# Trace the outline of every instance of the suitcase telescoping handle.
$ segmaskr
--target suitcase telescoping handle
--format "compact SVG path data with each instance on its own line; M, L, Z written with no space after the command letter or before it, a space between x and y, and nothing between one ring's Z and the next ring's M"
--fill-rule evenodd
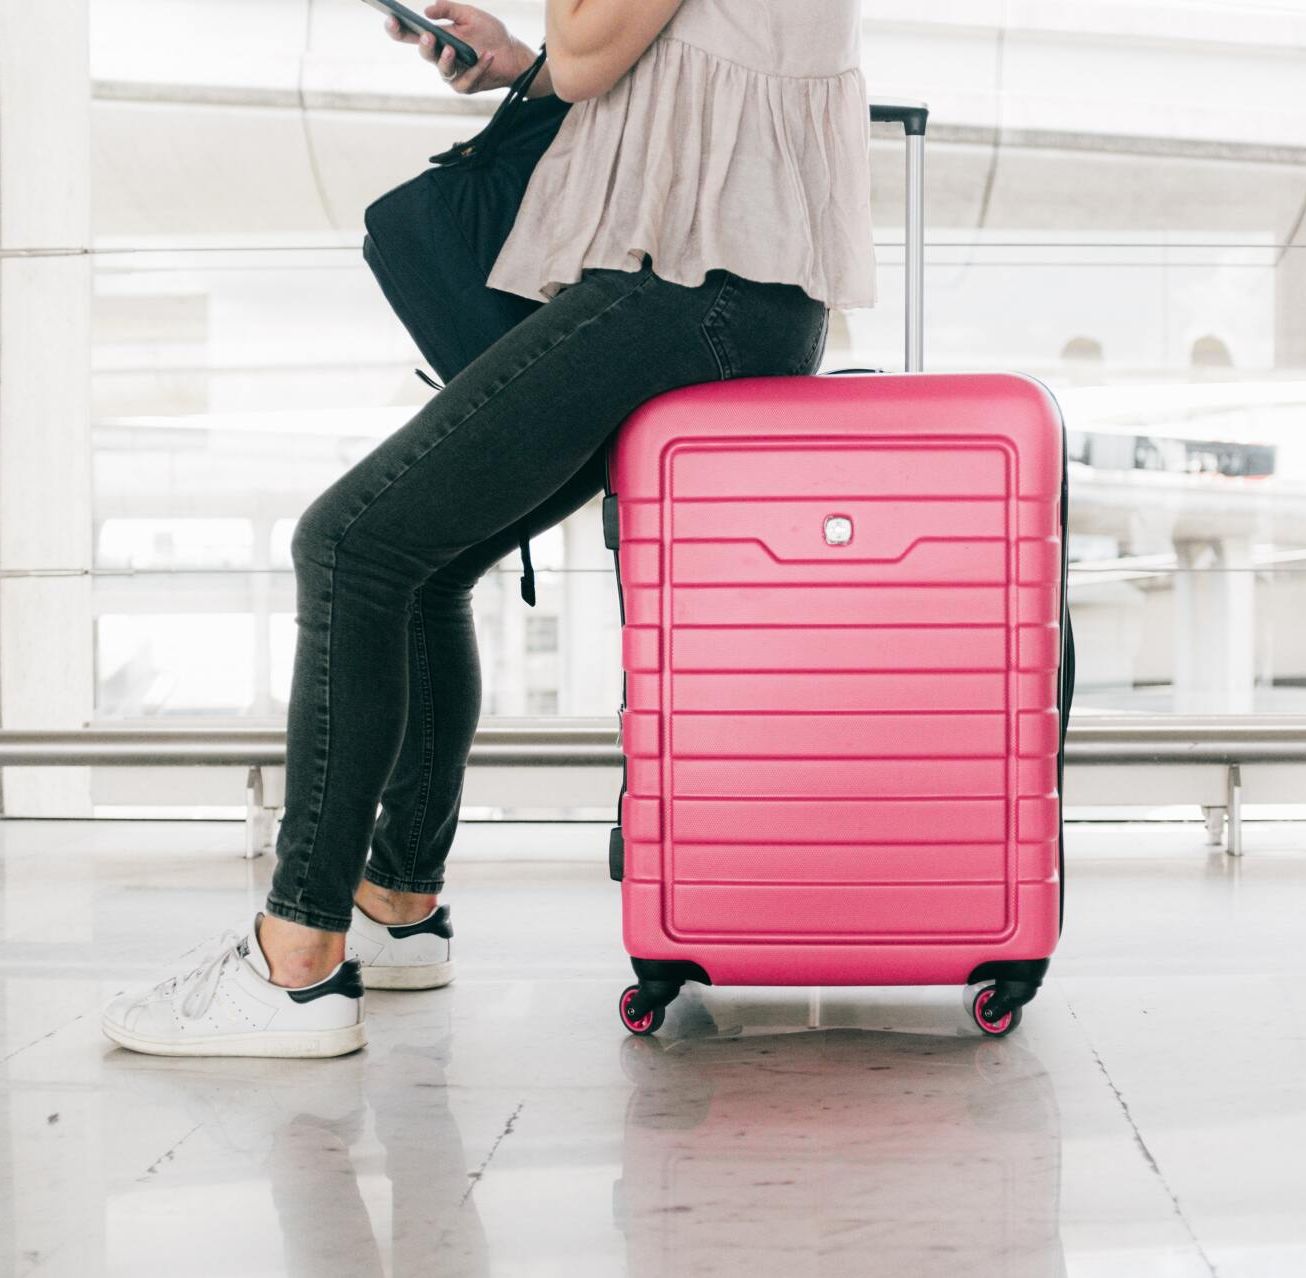
M905 100L882 100L870 104L871 122L902 123L906 137L906 205L905 236L906 242L905 365L907 372L920 372L923 366L924 301L924 148L929 110L925 103Z

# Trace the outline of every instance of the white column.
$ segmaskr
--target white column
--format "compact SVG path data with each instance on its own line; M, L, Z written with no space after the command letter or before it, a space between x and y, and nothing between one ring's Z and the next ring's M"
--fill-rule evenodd
M1174 626L1175 650L1174 678L1175 712L1183 714L1246 714L1252 711L1255 662L1255 584L1250 540L1243 538L1222 538L1205 541L1177 541L1176 548L1179 571L1176 575Z
M0 5L0 486L0 568L7 574L26 569L74 569L71 576L6 576L0 579L0 724L9 728L75 728L89 721L93 706L91 567L90 348L90 110L87 0L68 0L54 13L41 5ZM89 769L5 769L2 802L5 815L87 815L90 810ZM33 249L63 250L40 256L20 252Z

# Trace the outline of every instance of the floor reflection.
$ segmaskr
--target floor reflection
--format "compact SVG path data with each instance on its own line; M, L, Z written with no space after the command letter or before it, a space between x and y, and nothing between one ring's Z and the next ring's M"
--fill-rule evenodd
M449 1106L446 1078L449 1038L371 1048L334 1062L206 1062L201 1066L142 1058L111 1050L104 1063L135 1094L147 1090L158 1104L179 1096L202 1125L207 1151L178 1150L177 1159L192 1176L207 1162L229 1177L234 1171L258 1197L271 1197L264 1229L261 1212L216 1214L211 1185L204 1211L212 1268L201 1253L184 1272L219 1273L234 1259L233 1237L214 1227L214 1214L268 1242L273 1232L281 1238L282 1272L292 1278L370 1278L451 1275L480 1278L491 1273L485 1233L476 1208L462 1136ZM167 1240L157 1240L154 1260L166 1263Z
M463 1140L448 1105L443 1045L431 1048L399 1043L379 1059L374 1051L362 1072L365 1105L339 1123L305 1109L277 1130L269 1163L270 1182L284 1237L286 1273L293 1278L317 1278L336 1271L363 1277L451 1274L476 1278L490 1273L485 1235L472 1197ZM374 1149L365 1132L369 1115L373 1134L384 1153L382 1171L389 1184L389 1215L382 1238L390 1257L387 1266L359 1192L358 1173Z
M987 1043L969 1026L958 989L686 989L654 1042L629 1039L614 1011L624 971L612 886L587 863L517 860L463 866L459 900L466 943L460 981L431 995L369 997L369 1048L336 1061L169 1060L113 1050L96 1023L104 1000L245 911L270 868L215 853L211 826L107 822L0 824L0 1240L0 1278L226 1278L253 1275L619 1278L623 1276L986 1278L1201 1278L1215 1271L1255 1278L1305 1274L1306 1078L1303 905L1306 889L1301 826L1258 825L1257 853L1230 867L1207 853L1202 827L1076 827L1075 912L1052 979L1013 1038ZM534 831L524 845L551 856L563 836ZM62 907L56 928L38 908L52 899Z
M1067 1272L1059 1232L1061 1173L1060 1119L1052 1082L1034 1055L1017 1042L845 1028L718 1029L709 1009L691 995L660 1037L627 1039L621 1050L622 1067L635 1086L626 1114L623 1171L614 1193L614 1214L626 1240L630 1275L715 1273L772 1274L1001 1275L1005 1278L1058 1278Z

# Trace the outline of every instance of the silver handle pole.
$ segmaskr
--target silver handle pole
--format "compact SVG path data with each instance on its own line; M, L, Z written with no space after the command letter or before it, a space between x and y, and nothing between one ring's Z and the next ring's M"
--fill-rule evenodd
M920 372L923 366L924 308L924 145L929 113L928 105L922 101L883 100L870 103L870 122L895 123L903 126L907 144L905 246L904 268L906 281L905 294L905 367L908 372Z
M907 372L920 372L923 366L924 318L924 180L925 138L923 134L907 135L906 185L907 201L905 234L906 238L906 313L905 364Z

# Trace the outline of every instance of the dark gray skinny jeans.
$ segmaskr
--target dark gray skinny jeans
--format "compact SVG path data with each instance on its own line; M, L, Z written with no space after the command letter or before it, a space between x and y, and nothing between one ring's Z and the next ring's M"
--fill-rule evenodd
M416 414L311 503L293 530L298 630L288 714L286 800L267 912L320 930L347 931L359 878L402 892L438 893L457 821L464 771L480 711L481 681L470 594L480 576L516 547L518 520L534 535L558 523L603 489L605 448L614 431L640 403L678 386L738 377L815 372L824 350L829 312L795 285L751 281L717 268L696 288L657 277L647 254L640 270L589 269L464 369Z

